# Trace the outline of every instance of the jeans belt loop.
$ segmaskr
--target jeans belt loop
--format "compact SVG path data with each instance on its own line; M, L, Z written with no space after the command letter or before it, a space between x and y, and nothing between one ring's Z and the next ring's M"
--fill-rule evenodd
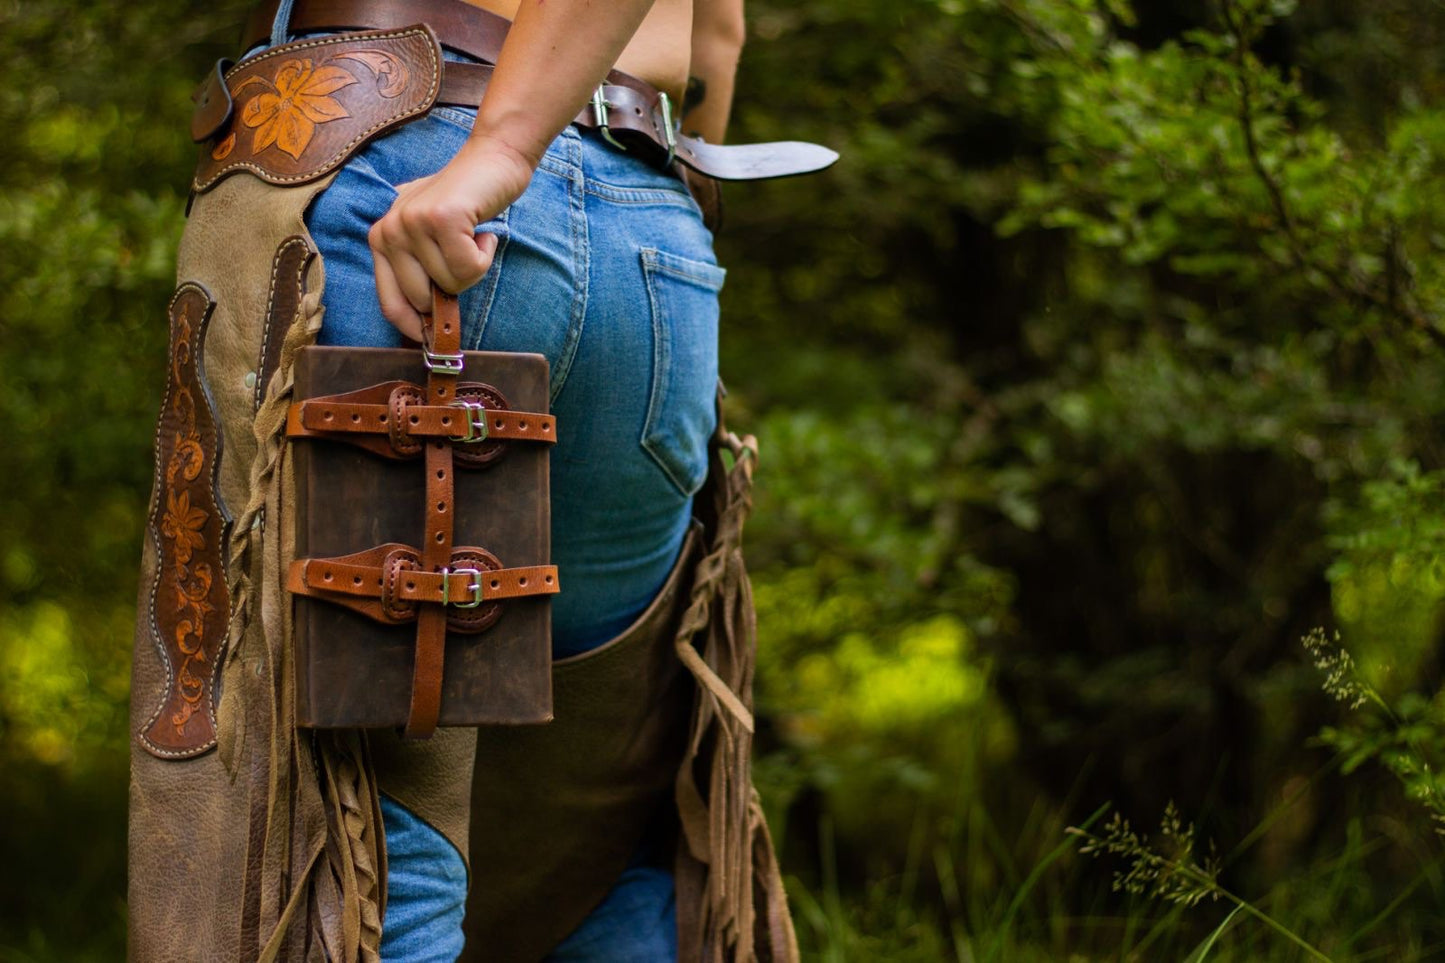
M276 46L286 43L289 38L289 27L291 15L295 0L280 0L273 20L270 41L271 46Z

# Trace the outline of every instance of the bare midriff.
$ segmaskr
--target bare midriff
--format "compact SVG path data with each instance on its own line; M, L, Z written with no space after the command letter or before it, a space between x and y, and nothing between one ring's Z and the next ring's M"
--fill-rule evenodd
M679 103L688 77L692 23L692 0L657 0L616 62L615 68L641 79L670 94ZM521 0L465 0L473 5L487 10L511 20L516 16ZM606 16L606 3L596 4L597 16Z

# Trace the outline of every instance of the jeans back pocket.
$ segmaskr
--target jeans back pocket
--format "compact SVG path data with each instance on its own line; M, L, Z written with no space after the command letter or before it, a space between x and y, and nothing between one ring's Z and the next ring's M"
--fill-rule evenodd
M688 258L646 247L640 254L651 307L653 332L653 368L651 393L640 443L682 495L691 497L700 488L707 474L707 442L715 426L719 306L718 295L727 273L716 264Z

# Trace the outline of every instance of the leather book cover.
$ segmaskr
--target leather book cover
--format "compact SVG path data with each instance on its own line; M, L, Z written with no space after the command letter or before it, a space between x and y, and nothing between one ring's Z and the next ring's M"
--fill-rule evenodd
M318 728L403 726L408 718L417 627L415 621L390 626L321 599L294 596L298 725ZM296 471L296 558L325 558L353 554L391 541L418 548L424 529L425 468L421 457L396 462L341 441L296 438L291 445ZM501 600L500 619L479 634L447 632L440 720L443 726L544 723L552 718L550 597L542 596ZM454 545L486 548L506 567L550 564L549 445L491 441L507 450L485 467L454 466L455 502ZM295 401L351 391L397 379L425 386L427 373L419 350L311 346L300 350L295 367ZM513 410L547 412L549 378L546 358L533 354L465 352L460 382L493 386Z

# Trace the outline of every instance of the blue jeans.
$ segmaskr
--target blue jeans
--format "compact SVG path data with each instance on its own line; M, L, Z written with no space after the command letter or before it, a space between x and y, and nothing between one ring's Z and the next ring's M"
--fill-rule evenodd
M677 178L608 146L598 136L569 127L551 145L523 197L479 229L500 236L494 263L485 278L461 296L464 349L541 353L550 363L552 409L558 420L558 440L551 457L553 559L562 573L563 590L553 604L555 658L586 651L622 631L650 603L675 561L691 517L691 500L706 476L706 445L715 423L718 301L723 275L697 207ZM397 185L438 171L458 151L471 127L472 111L440 108L368 145L351 158L306 215L325 268L323 345L394 346L401 337L379 312L366 233L394 201ZM390 799L382 800L390 873L382 955L386 961L451 961L461 950L466 881L460 855L439 833ZM676 955L671 877L638 858L589 918L549 958L553 963L670 962ZM485 866L477 866L477 885L488 885Z

